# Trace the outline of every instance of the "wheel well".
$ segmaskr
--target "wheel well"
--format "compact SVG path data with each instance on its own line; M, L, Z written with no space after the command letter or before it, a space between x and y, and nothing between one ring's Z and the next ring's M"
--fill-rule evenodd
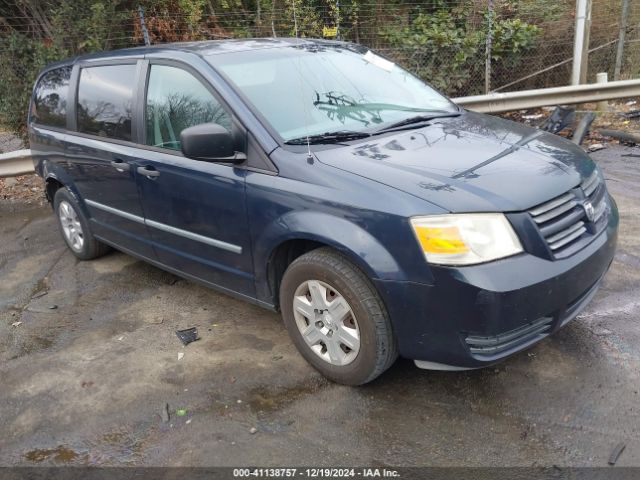
M317 241L298 239L287 241L279 245L274 251L271 256L267 266L267 274L270 290L273 296L274 303L278 308L279 300L279 288L284 273L290 264L296 259L302 255L318 248L329 246Z
M45 183L45 194L47 199L49 203L53 205L53 201L55 194L57 190L64 187L62 183L56 179L52 178L48 178Z

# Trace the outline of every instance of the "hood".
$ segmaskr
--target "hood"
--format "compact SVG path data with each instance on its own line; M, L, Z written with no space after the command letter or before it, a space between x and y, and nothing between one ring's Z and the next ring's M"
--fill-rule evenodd
M580 147L558 136L495 117L471 112L465 112L458 117L435 120L428 126L383 137L372 137L359 144L314 152L318 159L323 163L398 189L428 201L452 212L522 211L559 195L576 186L594 170L593 162Z

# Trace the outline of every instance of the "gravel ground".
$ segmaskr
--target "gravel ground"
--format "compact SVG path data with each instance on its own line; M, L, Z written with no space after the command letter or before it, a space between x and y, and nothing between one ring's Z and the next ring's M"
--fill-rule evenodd
M12 204L19 208L24 205L44 206L46 203L42 179L34 174L32 175L26 175L13 178L0 178L0 202L8 204Z
M627 444L617 466L640 466L640 330L637 319L640 313L640 148L613 147L592 154L602 166L621 213L619 251L600 291L585 312L560 332L494 368L465 372L433 372L417 370L410 361L401 360L376 381L359 389L330 384L309 367L295 351L278 316L181 279L117 252L91 262L79 262L65 249L49 207L0 200L0 465L163 465L186 466L257 465L552 466L606 466L609 454L620 441ZM174 330L197 325L202 339L183 348Z
M0 202L7 204L25 205L36 205L41 206L46 203L44 195L43 184L40 178L34 175L26 175L14 178L0 178ZM23 142L13 134L0 130L0 153L9 152L23 148Z

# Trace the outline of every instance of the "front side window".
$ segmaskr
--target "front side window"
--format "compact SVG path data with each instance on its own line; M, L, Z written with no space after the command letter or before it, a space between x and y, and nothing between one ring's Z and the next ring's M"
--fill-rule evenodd
M131 131L132 122L133 92L135 85L135 74L136 66L132 64L82 68L78 90L77 119L79 132L115 139L130 141L132 136Z
M288 47L259 49L207 56L207 60L233 83L266 119L285 141L303 136L338 131L372 131L420 114L434 112L455 114L458 110L451 102L425 83L405 70L365 49L359 50L355 47L300 43Z
M63 128L66 127L66 119L68 90L72 67L67 66L49 71L42 76L36 87L34 96L32 112L32 119L37 123L43 125Z
M186 128L204 123L217 123L230 130L231 126L231 118L222 106L205 86L191 74L180 68L162 65L152 65L149 76L146 109L146 143L152 146L180 151L180 133Z

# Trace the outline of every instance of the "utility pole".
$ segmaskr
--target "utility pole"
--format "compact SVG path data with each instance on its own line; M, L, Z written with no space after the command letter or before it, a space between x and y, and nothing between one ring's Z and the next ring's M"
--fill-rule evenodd
M491 66L492 42L493 18L494 11L493 4L493 0L488 0L487 29L485 55L485 94L489 94L491 87Z
M616 54L615 62L614 75L614 82L620 79L624 47L626 32L628 18L629 4L629 0L622 0L622 7L620 20L620 24L619 35Z
M581 59L580 78L580 84L586 84L587 82L588 71L589 61L588 63L589 56L590 36L592 12L592 0L587 0L587 13L585 23L585 29L583 47L583 51Z
M584 53L584 49L588 4L588 0L577 0L576 9L575 29L574 40L573 60L571 82L572 85L576 85L580 84L582 66L583 62L582 58Z

